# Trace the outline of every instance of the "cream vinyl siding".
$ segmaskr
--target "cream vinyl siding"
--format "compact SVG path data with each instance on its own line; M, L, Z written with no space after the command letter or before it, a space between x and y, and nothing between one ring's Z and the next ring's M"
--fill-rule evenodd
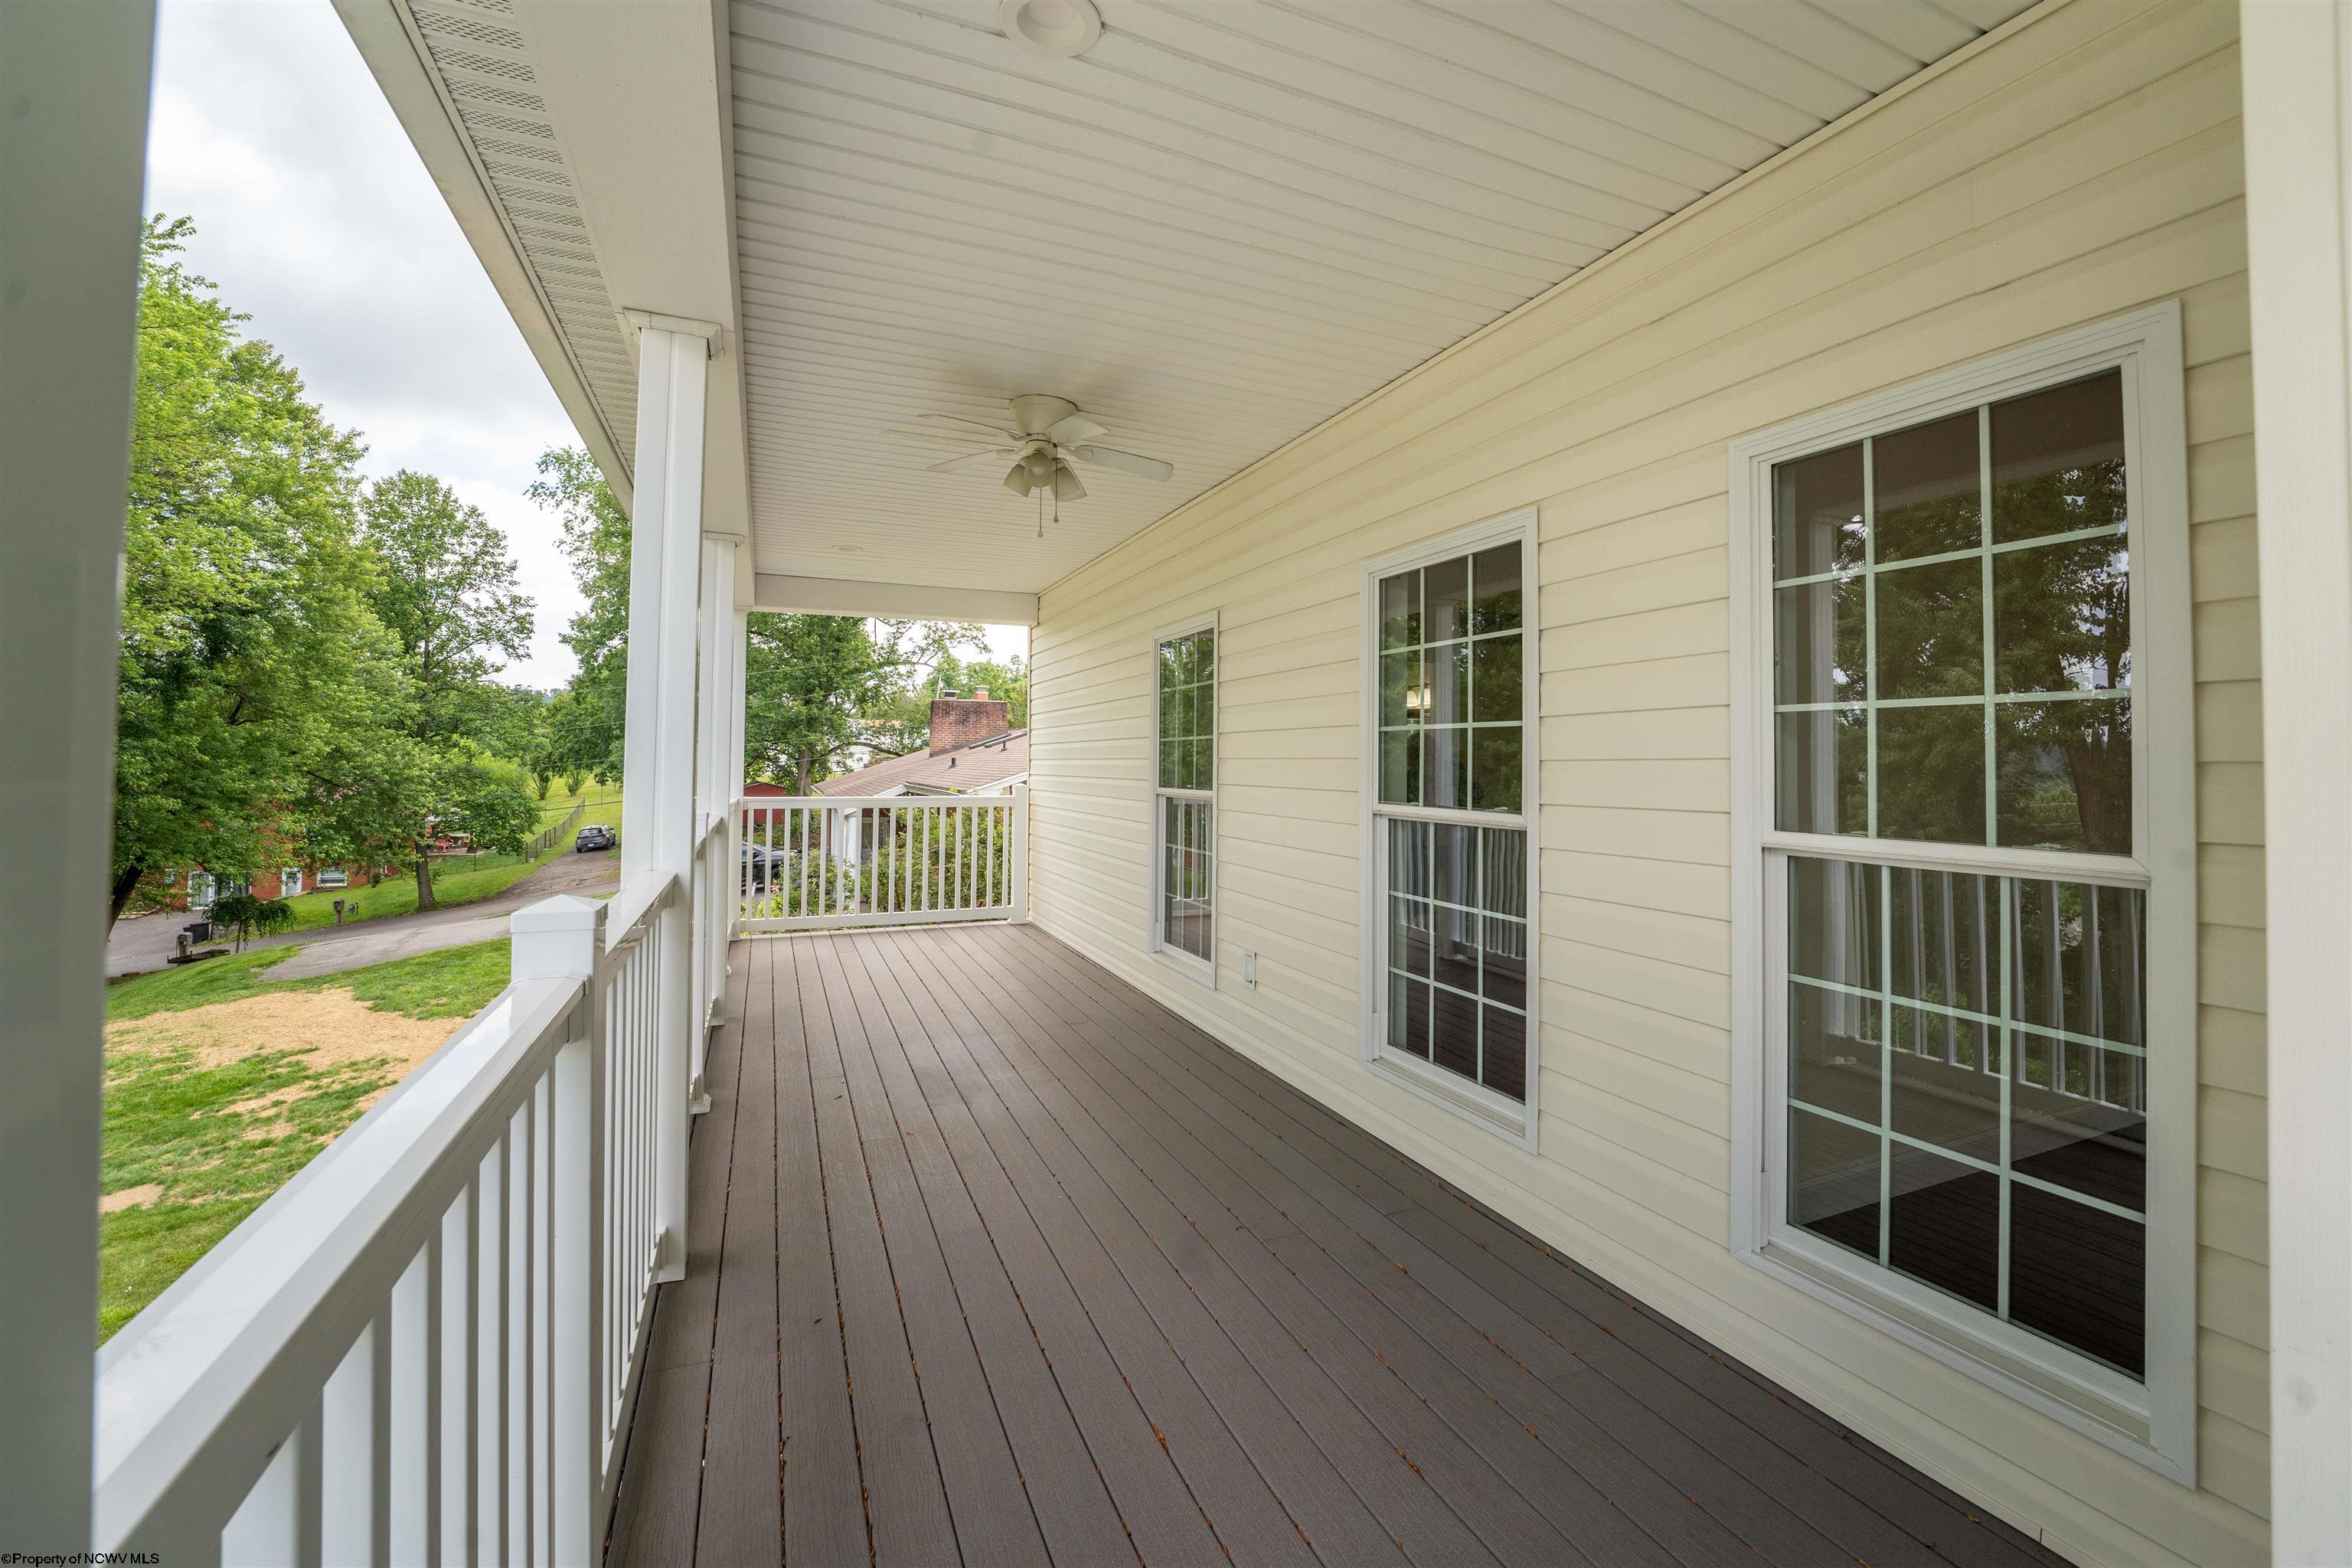
M2235 6L2077 0L2041 7L1688 210L1066 579L1045 594L1034 644L1033 912L1040 923L1484 1200L1990 1508L2084 1562L2247 1563L2267 1557L2263 868L2256 547ZM2199 1489L2189 1489L1736 1260L1728 1251L1731 900L1727 446L1742 434L2137 306L2178 298L2185 342L2199 802ZM1383 1082L1358 1061L1360 585L1364 562L1531 503L1539 506L1541 970L1540 1142L1534 1155ZM1220 619L1219 982L1213 994L1148 963L1150 823L1146 765L1151 629L1214 611ZM1242 984L1242 952L1257 954L1257 985Z

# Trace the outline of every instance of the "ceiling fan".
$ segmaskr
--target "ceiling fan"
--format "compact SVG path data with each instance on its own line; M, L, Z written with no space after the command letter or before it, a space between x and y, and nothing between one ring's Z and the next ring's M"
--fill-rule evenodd
M929 472L961 472L1013 459L1002 482L1017 495L1049 494L1055 501L1083 499L1087 492L1071 464L1098 466L1163 482L1173 475L1173 467L1165 461L1094 444L1108 429L1083 414L1075 403L1063 397L1031 394L1010 399L1013 429L1002 431L983 421L940 414L921 414L919 418L940 426L961 426L964 429L890 430L886 435L923 440L971 442L985 432L992 445L927 466Z

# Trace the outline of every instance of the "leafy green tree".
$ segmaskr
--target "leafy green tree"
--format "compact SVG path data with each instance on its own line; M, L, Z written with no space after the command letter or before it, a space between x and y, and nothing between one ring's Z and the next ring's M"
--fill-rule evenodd
M855 749L871 744L867 716L882 709L894 686L916 682L955 650L985 647L976 624L761 614L749 617L746 681L746 767L751 776L791 781L803 792ZM562 635L580 663L579 672L547 710L551 765L575 777L586 773L605 783L621 777L624 754L630 565L630 521L584 448L557 448L542 454L530 498L560 519L563 546L584 602Z
M794 793L804 795L852 748L863 743L859 715L881 699L900 667L896 646L877 641L865 623L854 617L755 613L748 617L745 731L747 772L757 777L793 781Z
M381 566L372 598L377 613L397 642L412 697L403 725L376 742L372 774L378 783L354 797L376 808L358 830L386 840L414 860L419 910L435 908L429 850L435 837L463 833L479 848L520 852L536 825L538 812L517 774L490 766L481 753L500 740L510 715L512 693L491 679L507 659L525 653L532 625L530 601L515 590L516 572L504 535L437 479L404 470L373 485L361 506L361 538Z
M300 377L266 343L239 338L238 316L178 259L192 224L156 217L144 228L137 376L128 495L111 915L118 917L144 870L176 865L248 876L265 855L264 831L288 799L310 789L334 736L373 724L385 706L403 700L387 637L369 608L375 570L353 534L361 445L306 400Z
M584 448L550 448L538 459L539 477L525 493L559 518L562 543L584 602L561 636L578 661L579 669L549 714L550 761L572 776L589 774L606 784L620 778L623 770L630 567L630 520Z

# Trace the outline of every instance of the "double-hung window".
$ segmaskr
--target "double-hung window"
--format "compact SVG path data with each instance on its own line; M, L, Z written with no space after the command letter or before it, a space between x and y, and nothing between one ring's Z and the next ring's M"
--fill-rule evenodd
M1534 1046L1532 782L1533 513L1520 513L1367 569L1368 809L1366 1058L1426 1096L1531 1143L1533 1135Z
M1748 1183L1743 1249L1973 1372L1995 1377L2081 1427L2178 1473L2192 1455L2194 954L2185 530L2177 316L2163 309L2074 334L1737 444L1732 468L1744 616L1738 951L1743 1092L1738 1178Z
M1214 792L1216 760L1216 627L1213 618L1160 635L1154 643L1154 858L1153 947L1214 982Z

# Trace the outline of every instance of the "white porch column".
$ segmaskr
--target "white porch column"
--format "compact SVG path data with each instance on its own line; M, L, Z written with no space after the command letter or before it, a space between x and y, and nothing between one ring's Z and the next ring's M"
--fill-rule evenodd
M728 793L730 802L742 797L746 781L746 708L748 698L748 611L733 610L728 644L731 665L730 694L725 709L732 722L727 754L729 784Z
M153 18L149 4L0 5L0 866L13 897L0 902L0 1252L10 1281L0 1300L0 1531L8 1548L31 1553L79 1552L90 1546L103 994L128 441L134 367L140 211Z
M2241 6L2260 545L2267 879L2272 1518L2274 1562L2284 1564L2352 1563L2352 200L2346 184L2352 175L2352 8L2335 0L2260 0Z
M621 869L624 889L650 872L674 875L680 885L658 918L655 931L660 994L656 1221L661 1234L660 1279L682 1279L685 1266L688 1105L698 1020L691 950L691 861L695 829L696 672L708 365L718 329L712 324L631 310L628 319L638 330L639 372Z
M731 684L727 633L732 623L738 545L733 539L706 535L701 542L698 587L694 837L698 846L710 829L722 824L728 814L726 746L734 728L726 710ZM691 1037L690 1110L697 1115L709 1109L706 1068L708 1037L724 986L727 932L731 922L732 862L722 862L715 870L724 887L697 885L694 904L695 1026ZM698 862L698 875L712 875L710 861Z

